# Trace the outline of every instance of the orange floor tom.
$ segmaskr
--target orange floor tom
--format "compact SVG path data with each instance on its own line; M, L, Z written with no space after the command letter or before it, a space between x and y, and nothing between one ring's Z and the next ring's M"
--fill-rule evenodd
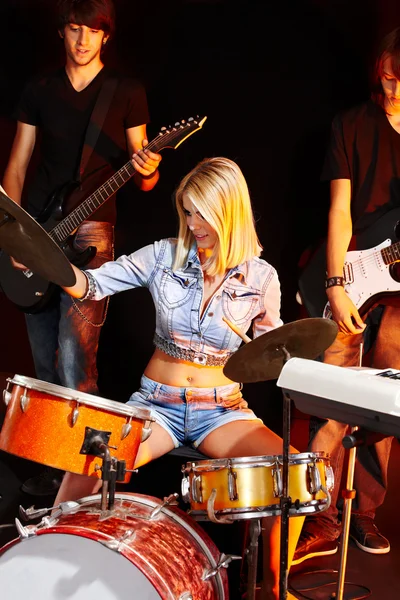
M151 433L151 419L149 411L67 388L20 375L7 379L7 386L2 395L7 406L4 423L0 433L0 449L17 456L63 470L101 478L101 457L89 453L93 436L102 439L110 448L111 457L126 461L126 469L132 469L140 445ZM124 481L128 482L131 474L127 472Z

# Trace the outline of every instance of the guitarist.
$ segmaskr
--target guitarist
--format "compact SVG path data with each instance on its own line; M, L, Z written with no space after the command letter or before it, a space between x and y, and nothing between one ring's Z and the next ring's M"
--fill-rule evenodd
M340 114L333 121L331 141L324 168L323 178L331 181L331 201L328 224L326 293L331 306L333 317L339 327L337 339L324 355L325 362L341 366L357 366L360 362L360 343L368 355L369 365L379 369L391 368L400 369L400 309L399 298L383 298L362 318L343 288L343 265L352 235L371 227L386 212L400 205L400 28L396 28L384 38L377 56L371 100L357 107ZM375 511L384 501L387 485L387 471L392 438L386 438L371 446L363 445L358 449L353 488L357 490L351 521L350 534L359 548L374 555L390 552L390 542L380 533L374 523ZM332 495L332 504L329 510L313 518L307 517L296 552L294 564L298 564L311 557L336 553L340 527L336 503L341 484L344 449L341 442L346 430L346 425L334 421L311 418L310 450L330 452L335 474L335 489Z
M65 66L52 74L36 78L27 85L16 110L17 130L3 180L4 191L19 204L21 200L27 169L40 132L40 162L27 192L26 206L29 213L37 219L56 189L75 179L79 168L86 131L95 102L109 71L103 64L102 54L112 38L115 27L115 15L112 0L61 0L58 4L58 32L65 49ZM37 314L25 315L37 379L94 394L98 393L96 358L100 333L106 314L106 304L88 301L78 306L66 293L61 293L57 300ZM146 150L146 125L149 121L148 107L144 89L137 81L112 72L117 82L100 134L89 158L90 170L101 174L96 188L102 184L110 174L125 163L129 152L136 172L133 178L140 190L149 191L155 186L159 178L158 166L162 156ZM111 198L93 215L93 219L84 222L76 233L74 243L79 250L94 245L98 251L88 266L96 267L113 258L113 226L115 222L115 198ZM42 474L25 482L22 489L29 493L39 495L51 493L59 487L61 474L47 468ZM25 268L14 261L15 268Z

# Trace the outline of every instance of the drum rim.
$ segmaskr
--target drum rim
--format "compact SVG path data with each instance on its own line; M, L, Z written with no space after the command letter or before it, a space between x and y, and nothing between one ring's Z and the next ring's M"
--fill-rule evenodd
M277 464L282 464L282 460L283 454L277 455L267 455L251 456L227 458L209 459L205 459L197 461L188 461L184 470L204 470L208 467L214 467L208 470L221 470L230 466L236 468L271 466ZM289 464L306 464L310 462L314 459L319 460L329 460L329 455L323 451L316 452L306 452L289 454Z
M15 374L14 377L6 379L8 382L29 389L44 393L49 393L65 400L72 400L77 402L82 405L103 409L110 412L117 413L134 418L138 418L144 420L152 420L150 410L140 408L132 406L109 399L104 398L55 384L47 382L26 376Z
M175 512L166 505L160 509L163 513L181 526L188 532L197 543L209 561L211 569L218 567L218 561L213 555L211 550L198 532L190 523L190 520L197 522L188 513L179 509L189 520L187 521L177 512ZM162 504L162 500L156 497L124 492L115 492L115 500L123 500L132 502L136 501L138 503L154 509ZM76 514L79 510L84 509L94 504L101 504L101 494L94 494L92 495L83 497L75 501L77 504L64 513L58 509L53 516L57 521L61 516L71 514ZM227 600L224 587L224 583L220 571L219 570L213 579L216 585L220 600ZM222 553L208 534L204 532L213 544L221 558ZM52 523L51 527L57 527L57 522L53 525Z

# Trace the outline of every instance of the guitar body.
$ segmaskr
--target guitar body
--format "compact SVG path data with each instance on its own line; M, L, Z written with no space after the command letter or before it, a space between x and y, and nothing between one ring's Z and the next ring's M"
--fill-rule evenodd
M29 270L25 271L18 270L13 267L9 255L3 251L0 255L0 287L9 299L22 311L29 314L34 314L43 310L51 301L59 287ZM79 183L73 182L64 186L52 195L51 199L37 219L43 228L49 233L65 217L66 210L71 210L77 202L74 198L74 193L79 187ZM96 247L90 246L82 251L78 251L73 247L74 235L72 235L59 245L70 261L81 269L96 255Z
M400 208L395 208L381 216L372 226L353 238L350 246L357 249L346 253L344 269L345 289L362 316L380 297L400 293L400 284L397 275L396 263L389 265L385 264L382 258L381 250L389 246L397 241L400 218ZM326 242L324 242L314 254L301 274L299 280L299 289L302 302L311 317L331 317L330 309L324 287L326 275Z

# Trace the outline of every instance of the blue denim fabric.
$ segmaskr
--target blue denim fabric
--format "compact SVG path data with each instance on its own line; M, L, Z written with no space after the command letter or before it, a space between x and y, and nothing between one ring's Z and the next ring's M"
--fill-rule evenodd
M253 333L255 337L281 325L280 314L280 287L276 270L262 259L256 258L230 270L220 287L210 300L203 313L200 315L203 293L203 276L195 244L190 250L186 264L180 270L172 271L176 244L175 239L165 239L136 251L128 256L122 256L116 261L105 264L101 268L91 272L96 281L96 292L95 299L99 300L111 294L136 287L147 287L151 291L156 310L156 333L165 340L183 348L191 350L196 354L194 362L201 362L202 354L212 355L216 357L227 357L237 350L242 340L221 318L225 317L245 333L253 322Z
M213 431L224 424L238 420L259 420L251 409L247 408L247 402L243 400L240 390L240 385L236 383L212 388L183 388L165 385L152 380L143 374L139 390L133 393L127 404L150 410L154 420L169 433L176 447L192 444L196 449L206 437Z
M38 379L89 393L98 394L96 358L101 327L106 308L106 300L101 302L87 301L81 302L73 300L68 294L62 292L41 312L26 316L27 329L33 357L36 375ZM97 247L97 253L88 266L96 267L113 258L113 227L110 223L90 221L84 223L79 227L74 242L75 248L84 249L91 244Z

